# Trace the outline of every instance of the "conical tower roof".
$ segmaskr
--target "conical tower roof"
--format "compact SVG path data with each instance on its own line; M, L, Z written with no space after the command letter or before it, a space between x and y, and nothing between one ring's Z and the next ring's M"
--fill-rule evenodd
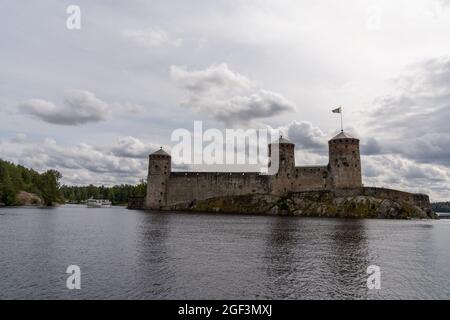
M343 131L340 132L340 133L335 136L331 139L330 140L330 141L334 140L347 139L354 139L358 140L358 139L347 133Z
M280 138L272 143L277 144L295 144L291 142L287 139L282 136L280 136Z
M169 154L164 150L163 150L161 146L160 149L152 153L151 155L159 155L170 156L170 154Z

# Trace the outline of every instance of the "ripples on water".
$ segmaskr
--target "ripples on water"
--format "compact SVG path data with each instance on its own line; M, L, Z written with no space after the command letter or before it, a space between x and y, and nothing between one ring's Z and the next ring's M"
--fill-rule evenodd
M11 208L0 208L0 298L29 299L180 299L363 299L450 298L450 220L432 221L355 220L302 218L292 217L176 213L156 213L127 210L123 208L89 209L79 206L64 206L55 209ZM381 267L381 290L368 290L366 284L366 268L372 263ZM66 290L67 265L81 266L81 290Z

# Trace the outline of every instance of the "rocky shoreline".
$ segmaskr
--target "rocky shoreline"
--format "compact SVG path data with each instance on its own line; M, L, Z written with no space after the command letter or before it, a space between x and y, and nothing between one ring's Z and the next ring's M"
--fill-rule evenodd
M17 207L46 207L45 201L39 196L37 194L24 191L19 191L17 194L16 198L16 202L12 205L10 206ZM7 207L5 204L0 202L0 207ZM55 202L53 206L59 205Z
M232 197L221 197L198 201L189 207L177 206L171 209L177 210L200 211L208 211L230 213L254 213L315 217L363 218L405 219L416 218L435 219L439 217L433 212L401 201L396 201L388 199L379 199L368 196L342 197L322 197L318 195L300 196L296 194L280 198L266 195L255 195Z
M163 211L219 212L224 213L288 215L310 217L368 218L395 219L438 219L438 215L432 209L427 195L413 194L389 189L377 188L360 188L335 191L317 191L295 192L280 196L261 194L252 194L239 196L217 197L193 201L189 203L180 203L162 208ZM129 209L144 209L134 203Z

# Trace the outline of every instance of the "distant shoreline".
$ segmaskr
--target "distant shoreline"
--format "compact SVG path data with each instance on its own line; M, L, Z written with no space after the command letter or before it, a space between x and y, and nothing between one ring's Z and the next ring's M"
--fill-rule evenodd
M436 213L440 219L441 218L446 219L450 219L450 212L436 212Z

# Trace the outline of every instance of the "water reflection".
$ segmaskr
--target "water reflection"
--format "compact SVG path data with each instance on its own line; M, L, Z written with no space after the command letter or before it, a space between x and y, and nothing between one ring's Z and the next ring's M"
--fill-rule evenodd
M348 220L340 219L334 221L334 226L330 226L330 252L327 261L330 284L328 288L333 288L329 292L330 297L335 298L343 295L347 298L360 299L367 297L367 287L366 282L367 276L366 271L369 264L369 250L367 242L366 227L366 220Z
M273 221L270 225L265 247L264 262L266 265L266 272L267 278L271 280L269 290L276 294L281 298L286 299L297 293L292 286L292 282L295 280L297 272L303 272L299 268L299 257L301 260L303 243L302 236L304 233L302 229L302 220L290 217L278 216L280 217L273 217ZM279 289L284 287L284 291Z
M298 251L296 234L301 234L301 226L299 219L293 219L289 217L274 217L274 221L270 226L270 232L268 235L267 240L266 251L268 263L273 266L277 266L278 270L284 269L289 270L291 269L294 256L293 255L293 251Z
M267 236L264 259L267 266L266 271L266 277L271 281L269 290L273 291L279 298L288 299L319 298L334 298L341 297L361 299L367 297L366 278L366 269L369 264L369 251L367 240L365 220L309 219L286 217L275 217L270 226L270 231Z
M170 233L170 223L171 215L149 212L140 213L140 218L136 236L136 248L137 254L136 269L136 273L139 278L139 290L142 296L163 297L172 289L170 285L170 278L174 276L174 268L169 265L169 250L167 244L167 240Z

